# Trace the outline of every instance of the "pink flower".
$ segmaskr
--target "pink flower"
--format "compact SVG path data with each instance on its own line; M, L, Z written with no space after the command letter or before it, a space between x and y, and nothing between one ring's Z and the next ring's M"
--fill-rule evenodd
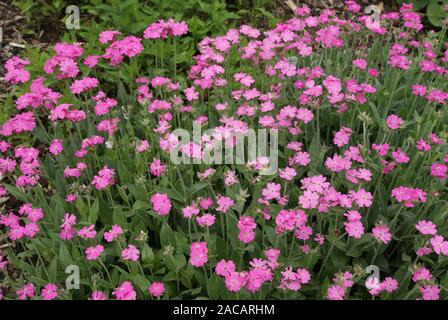
M31 63L30 61L22 59L19 57L15 56L6 61L5 66L6 71L5 80L13 84L24 83L28 81L30 77L30 73L23 68Z
M41 292L41 294L44 300L51 300L55 299L58 295L57 290L57 286L54 284L48 284L46 285L45 285Z
M180 36L188 33L188 25L183 21L177 22L170 18L168 21L160 20L148 26L144 33L144 38L149 39L166 38L169 36Z
M115 288L112 294L113 295L115 296L117 300L136 300L136 293L133 288L132 284L128 281L124 281L118 288Z
M147 140L143 140L137 145L136 150L137 152L142 153L149 149L149 142Z
M129 261L136 261L138 260L140 255L140 251L134 245L130 245L122 251L121 255L123 259L124 260Z
M369 207L372 205L373 201L373 197L371 193L366 191L365 189L361 189L356 192L354 191L350 191L350 195L359 207Z
M313 232L313 230L310 226L302 225L298 225L295 231L295 237L300 240L305 241L309 239Z
M231 292L238 292L243 288L246 283L246 279L237 272L234 272L225 278L225 284L227 289Z
M71 203L77 200L77 195L75 194L68 194L66 197L66 201L69 203Z
M281 272L282 276L279 287L281 289L288 289L293 291L297 291L301 289L302 284L307 284L310 280L310 275L308 271L306 269L300 268L295 273L292 269L292 267L288 267L283 271Z
M279 171L279 176L283 179L288 181L292 181L297 174L296 170L290 167L285 167L287 168L281 169Z
M361 221L350 221L344 223L345 227L345 229L348 235L357 239L361 238L361 237L364 233L364 227Z
M98 63L98 60L102 57L94 55L89 55L83 60L83 64L84 64L90 68L91 68L95 67Z
M102 190L115 183L114 177L116 172L112 169L110 169L106 166L104 166L93 179L91 183L94 185L97 190Z
M190 247L190 257L189 262L192 266L197 267L201 267L205 265L208 261L208 251L206 242L193 242Z
M33 131L36 126L35 118L33 112L26 112L17 115L7 120L4 124L0 126L0 135L6 136L10 136L14 133L19 134L23 132L29 132Z
M91 299L94 300L106 300L106 296L104 292L96 290L97 291L93 291L91 295Z
M260 31L247 25L242 25L239 30L241 34L243 34L251 38L258 38L260 35L261 34Z
M421 269L416 270L413 274L412 279L414 282L423 281L429 281L433 279L433 277L428 269L424 267L419 268Z
M348 158L342 157L336 154L331 158L332 157L326 158L325 165L330 171L335 172L342 172L342 171L350 169L352 164L350 160Z
M430 243L433 248L434 252L437 254L442 254L448 256L448 241L445 241L444 237L439 235L437 235L430 239Z
M300 196L299 197L299 202L302 207L306 209L310 209L315 208L318 206L319 200L319 194L315 192L309 191L311 190L307 190Z
M121 235L123 234L123 229L118 225L113 225L110 231L108 231L104 232L104 238L107 242L111 242L116 239Z
M399 129L402 125L403 123L403 119L393 114L391 115L389 115L386 120L386 123L389 128L393 130Z
M433 222L424 220L420 220L415 226L416 228L421 234L426 235L436 235L437 233L436 225Z
M70 87L71 92L74 94L79 94L85 91L90 90L98 86L99 81L96 78L86 77L79 80L75 80Z
M52 141L50 146L49 148L49 152L53 154L53 155L57 155L61 153L63 150L62 140L56 139Z
M34 286L32 283L28 283L23 286L22 289L17 290L16 292L19 300L25 300L29 298L31 299L32 298L35 296L35 291Z
M353 130L349 128L343 127L337 132L336 131L333 141L333 143L339 147L341 147L347 144L348 144L350 137L353 132Z
M281 186L280 184L272 183L268 183L266 187L262 190L262 193L266 200L268 200L268 201L276 198L280 198L280 194Z
M399 202L403 202L403 204L407 207L414 207L416 202L426 202L427 198L427 194L423 190L416 188L411 188L403 186L399 186L401 187L394 188L392 191L392 196Z
M157 177L161 176L166 169L168 165L164 165L159 159L154 159L150 166L150 172L153 176Z
M257 224L256 226L255 220L253 217L247 216L241 216L239 219L237 226L239 230L238 239L244 243L249 243L253 241L255 237L255 234L254 229L255 231Z
M197 216L199 213L199 209L196 204L192 204L191 206L188 206L182 209L182 213L185 218L192 218L193 216Z
M338 285L333 285L329 287L327 291L327 296L329 300L344 300L345 293L345 289L342 287Z
M434 284L428 284L430 285L426 285L419 287L419 291L421 292L423 300L438 300L440 299L439 292L440 294L440 289L438 285Z
M392 236L390 232L390 229L385 225L380 225L373 228L372 229L372 235L378 240L386 244L390 242L392 238Z
M218 196L217 202L218 206L216 209L216 211L226 213L233 204L234 206L234 202L231 198L224 196Z
M205 226L210 227L215 223L216 219L216 218L214 215L210 214L204 214L204 215L196 218L196 220L200 226Z
M171 202L167 195L162 193L156 193L151 196L150 200L152 204L153 210L159 214L161 216L169 215L168 214L171 209Z
M389 293L391 293L397 290L398 288L398 282L397 280L390 277L386 277L380 286L381 291L383 291L383 290Z
M99 42L103 44L107 43L113 40L116 35L120 35L121 33L121 32L113 30L105 30L107 31L102 31L99 36Z
M157 298L163 295L165 291L165 287L163 283L159 282L154 282L150 285L149 289L149 293L155 297L157 297Z
M228 262L223 259L217 263L217 264L215 268L216 274L223 277L227 277L234 273L236 269L235 263L232 261L228 261Z
M398 148L397 150L392 152L392 156L398 164L399 163L408 163L410 159L403 150L400 149L402 148Z
M311 110L304 108L299 108L297 111L297 118L306 124L312 120L313 120L314 116Z
M199 93L195 91L195 88L193 87L188 88L184 89L184 93L188 102L189 101L197 100L199 96Z
M444 164L437 163L433 163L431 166L431 175L439 179L444 179L448 178L448 166Z
M416 96L425 96L427 91L426 87L423 85L416 84L412 86L412 94Z
M420 138L416 145L417 150L423 151L427 151L431 150L431 145L428 143L422 138Z
M85 251L87 260L95 260L103 253L104 249L105 248L101 245L98 245L87 248Z
M84 227L77 232L77 235L82 238L91 239L95 238L96 234L97 234L95 230L94 231L95 225L93 225L93 224L86 227Z
M367 62L363 59L354 59L356 60L352 60L354 61L352 62L354 66L362 70L365 70L367 67Z

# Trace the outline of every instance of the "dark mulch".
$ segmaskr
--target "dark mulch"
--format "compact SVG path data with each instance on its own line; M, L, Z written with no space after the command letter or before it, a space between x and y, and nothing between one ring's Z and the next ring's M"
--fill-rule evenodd
M25 46L40 47L48 46L51 42L49 39L53 41L57 41L57 39L52 39L51 35L43 31L37 33L31 25L27 21L26 17L12 4L12 0L0 0L0 104L9 93L11 86L3 80L5 74L4 63L11 57L15 55L22 55L24 51Z

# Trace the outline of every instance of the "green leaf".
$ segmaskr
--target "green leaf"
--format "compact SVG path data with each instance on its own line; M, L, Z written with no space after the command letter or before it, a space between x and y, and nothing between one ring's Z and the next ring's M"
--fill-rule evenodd
M152 208L151 207L148 201L137 200L134 204L133 207L134 210L148 209Z
M32 202L31 197L25 193L21 191L17 187L11 186L13 185L4 184L4 185L8 192L16 198L22 201L23 202Z
M146 191L144 187L140 185L128 185L128 188L132 196L137 200L144 201L142 202L149 201L149 196Z
M99 206L99 202L96 198L89 212L88 219L89 223L91 224L95 224L98 218L99 214L99 210L100 210Z
M313 171L317 169L317 167L320 162L320 159L322 155L323 157L322 150L322 146L320 140L320 135L318 134L314 134L313 138L309 147L308 152L310 156L311 162L310 167Z
M212 275L208 281L207 284L207 292L210 298L210 299L215 300L219 298L220 287L224 285L219 277L214 274L212 274Z
M66 268L68 266L73 264L73 260L69 251L63 242L60 242L59 252L58 257L59 255L59 260L64 268Z
M174 245L175 241L173 231L169 225L165 222L164 222L160 230L160 240L162 248L169 245Z
M154 257L155 259L154 253L151 247L150 247L146 244L144 244L144 246L142 250L142 260L144 264L152 264L154 261Z
M442 22L443 19L447 18L447 14L444 10L445 5L448 5L448 0L431 0L427 8L427 16L429 20L433 25L438 27L442 27L443 23Z

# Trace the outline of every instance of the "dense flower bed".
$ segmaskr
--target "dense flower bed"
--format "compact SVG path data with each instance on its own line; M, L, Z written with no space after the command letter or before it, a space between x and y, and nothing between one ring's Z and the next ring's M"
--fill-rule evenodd
M355 1L346 1L351 18L345 19L328 10L314 16L308 7L298 7L293 18L264 33L246 24L215 38L202 39L188 75L176 71L176 38L189 33L187 23L171 20L154 22L140 35L124 35L114 30L101 31L97 43L56 43L52 56L37 56L33 62L15 56L6 63L6 80L16 85L16 114L0 126L0 168L2 175L1 197L9 199L0 217L1 230L7 234L7 254L0 257L0 269L3 274L0 296L12 299L108 299L234 298L273 299L438 299L447 297L448 279L447 167L447 82L448 44L443 42L446 32L423 34L419 15L407 4L398 11L382 14L379 22L361 14L361 8ZM208 150L239 133L265 128L278 132L278 173L264 175L270 158L260 156L246 164L207 164L200 161ZM198 141L181 141L173 130L181 128L192 131L195 121L203 130L215 128L214 135L203 134ZM79 269L79 289L66 288L67 270ZM169 155L175 149L191 163L173 164ZM379 271L374 277L366 269Z

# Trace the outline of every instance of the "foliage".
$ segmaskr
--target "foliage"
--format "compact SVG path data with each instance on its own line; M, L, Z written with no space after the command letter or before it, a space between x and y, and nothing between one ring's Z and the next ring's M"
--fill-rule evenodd
M442 41L445 31L423 35L418 17L409 21L406 7L401 11L399 20L384 17L380 25L351 13L347 20L325 11L314 17L306 7L298 8L295 16L265 33L247 25L226 29L221 36L201 40L198 53L191 59L181 39L198 36L201 24L170 21L148 21L148 27L105 12L94 35L85 34L85 44L58 43L50 53L29 50L26 60L16 57L8 62L6 79L16 84L13 95L18 112L0 126L2 186L0 192L8 202L1 215L0 223L7 236L7 256L0 258L2 281L1 295L7 298L66 299L109 298L124 299L234 299L446 299L448 282L447 161L447 50ZM259 157L246 165L194 163L209 148L219 144L222 137L264 127L278 132L279 172L263 176L266 157ZM202 130L216 128L217 134L201 136L199 141L176 140L174 129L193 130L194 121L201 123ZM74 265L80 269L80 290L64 290L67 267ZM374 265L381 271L380 278L368 279L364 268ZM119 34L102 24L121 24L129 31ZM173 164L172 155L181 152L190 163Z
M443 23L443 20L447 18L447 14L445 9L448 4L448 0L397 0L398 4L409 3L413 3L413 8L417 11L423 11L426 7L425 14L429 21L432 25L438 27L442 27Z

